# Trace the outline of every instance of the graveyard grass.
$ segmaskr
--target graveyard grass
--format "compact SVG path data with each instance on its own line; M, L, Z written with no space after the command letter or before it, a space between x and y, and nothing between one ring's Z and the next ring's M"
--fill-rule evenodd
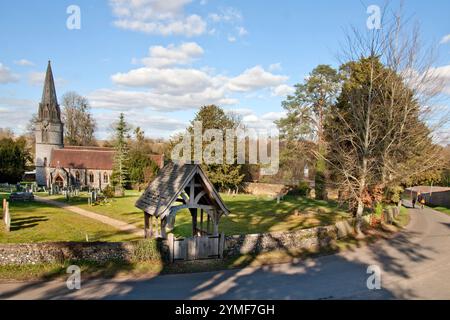
M11 223L11 231L7 234L3 222L0 222L0 243L24 243L45 242L68 241L75 241L85 242L87 236L89 241L126 241L136 239L136 236L124 233L119 231L114 228L99 222L67 211L62 209L35 202L18 202L14 203L10 203ZM8 198L8 194L4 193L0 193L0 202L4 198Z
M221 195L231 212L229 216L222 217L219 226L219 230L227 235L249 234L270 232L289 231L332 224L339 220L351 217L344 208L339 208L334 201L320 201L308 198L295 196L285 196L278 205L276 200L271 199L266 196L257 196L245 194L231 195L223 194ZM141 193L134 191L127 191L124 197L111 199L105 204L100 204L92 206L88 205L87 194L81 194L77 197L72 197L69 201L70 205L75 205L84 209L135 225L140 228L144 227L144 213L134 206ZM192 221L188 210L181 210L177 215L173 232L175 236L192 236ZM49 198L63 202L67 201L64 196L50 196ZM206 229L206 213L203 224ZM295 210L299 211L300 215L294 215Z

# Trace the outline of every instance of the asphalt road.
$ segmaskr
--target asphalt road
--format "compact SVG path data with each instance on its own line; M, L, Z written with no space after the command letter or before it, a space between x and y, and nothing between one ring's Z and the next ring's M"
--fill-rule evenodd
M156 276L151 278L137 279L86 280L81 282L81 290L68 290L64 280L44 282L16 283L0 283L0 299L241 299L450 299L450 216L428 209L421 210L411 210L411 221L406 230L387 240L382 240L372 245L334 255L293 263L215 272ZM376 264L381 270L381 289L367 289L367 267Z

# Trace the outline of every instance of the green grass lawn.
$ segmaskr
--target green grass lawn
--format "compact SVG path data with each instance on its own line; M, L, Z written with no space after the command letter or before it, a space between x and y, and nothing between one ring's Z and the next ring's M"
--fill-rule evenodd
M231 213L228 217L222 217L219 229L228 235L266 232L287 231L331 224L340 219L349 217L345 210L337 207L336 203L293 196L287 196L279 204L267 197L242 194L233 196L221 194ZM125 197L112 199L109 204L92 206L87 205L87 195L83 194L79 197L70 199L70 203L91 211L133 224L143 229L144 223L143 213L133 205L141 194L135 191L127 191ZM192 228L191 217L188 210L182 210L177 215L174 232L175 236L190 236ZM50 198L65 202L64 196L55 196ZM293 215L295 209L299 210L302 214L298 216Z
M49 206L35 202L18 202L10 204L10 210L12 219L11 224L11 230L8 234L5 230L3 222L0 222L0 243L26 243L39 242L62 241L86 241L87 234L89 241L124 241L136 239L136 236L131 235L121 232L114 228L95 220L84 217L59 208ZM9 196L5 193L0 193L0 201Z
M450 215L450 208L442 207L432 207L433 210L436 210L447 214Z

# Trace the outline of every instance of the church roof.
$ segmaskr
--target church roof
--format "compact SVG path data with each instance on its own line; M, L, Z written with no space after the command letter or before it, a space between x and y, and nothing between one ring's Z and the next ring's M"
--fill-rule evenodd
M115 151L113 149L107 150L103 150L101 149L97 150L90 148L72 148L59 149L52 149L50 167L55 168L59 167L64 168L90 169L97 170L112 170Z
M59 167L64 168L82 169L103 170L113 170L113 166L115 151L113 148L99 147L91 147L67 146L62 149L52 149L50 167L55 168ZM164 165L164 155L150 155L150 157L161 169Z
M171 206L188 186L192 179L198 177L205 191L207 191L206 203L213 206L219 211L228 215L229 211L218 193L199 165L195 164L180 164L170 163L161 170L157 176L149 185L145 191L136 203L136 207L152 215L159 217L163 217L167 215Z

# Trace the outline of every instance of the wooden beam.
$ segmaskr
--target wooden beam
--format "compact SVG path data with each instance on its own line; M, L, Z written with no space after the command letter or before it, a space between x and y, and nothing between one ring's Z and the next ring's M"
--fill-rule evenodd
M198 204L199 200L205 195L206 195L206 191L202 190L199 194L198 193L194 200L194 204Z
M147 239L149 238L148 230L149 228L149 214L148 214L144 212L144 238Z
M192 217L192 232L193 236L196 236L197 226L197 208L191 208L189 209Z

